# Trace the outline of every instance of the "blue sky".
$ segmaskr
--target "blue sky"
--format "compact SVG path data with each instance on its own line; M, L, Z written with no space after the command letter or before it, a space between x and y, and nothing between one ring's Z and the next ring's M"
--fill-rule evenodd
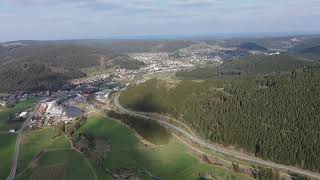
M119 37L135 36L184 35L213 35L219 33L231 34L236 33L289 32L320 32L320 0L0 0L0 41L18 40L25 39L38 39L42 40L51 39L75 39Z

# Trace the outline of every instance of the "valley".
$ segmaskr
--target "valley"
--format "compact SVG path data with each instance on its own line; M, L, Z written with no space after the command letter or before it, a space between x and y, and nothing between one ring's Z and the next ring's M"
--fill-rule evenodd
M319 179L319 150L317 145L320 138L317 115L319 104L318 100L320 69L316 45L302 50L301 45L317 37L301 36L283 38L239 39L183 41L178 40L141 42L137 40L119 41L88 40L44 42L30 41L0 44L2 48L0 59L1 86L0 135L6 139L1 145L0 155L7 158L0 172L1 178L25 180L50 179L225 179ZM279 46L279 41L286 42Z

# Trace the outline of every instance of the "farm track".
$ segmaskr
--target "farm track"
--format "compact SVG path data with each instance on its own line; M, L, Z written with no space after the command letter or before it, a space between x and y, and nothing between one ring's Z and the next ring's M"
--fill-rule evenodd
M41 102L44 101L48 100L46 99L43 100L38 102L34 109L34 110L23 123L21 128L17 133L17 137L15 147L15 153L13 158L12 167L9 176L8 175L7 180L13 180L15 178L17 169L18 163L20 152L22 137L24 131L27 126L28 123L31 119L33 115L34 114L35 114L39 107Z

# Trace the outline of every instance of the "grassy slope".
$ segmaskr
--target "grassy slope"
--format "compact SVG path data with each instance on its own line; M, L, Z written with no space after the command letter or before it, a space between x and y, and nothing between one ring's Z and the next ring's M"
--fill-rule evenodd
M15 144L16 135L14 134L0 134L0 161L1 159L0 168L0 179L5 179L9 174L11 166L12 160Z
M8 121L10 113L11 115L12 113L14 117L16 113L26 110L30 108L34 105L35 100L34 99L30 99L23 102L19 102L14 108L8 108L0 109L0 130L6 131L12 128L19 129L21 125L21 122L13 122L13 123Z
M43 150L48 149L69 148L70 148L70 143L64 136L60 136L56 138L52 138L54 135L54 131L49 128L45 128L47 129L35 130L26 132L23 137L22 141L22 145L21 149L20 154L18 169L18 173L19 173L23 170L28 167L29 164L32 160L35 157Z
M19 161L18 174L21 173L18 177L19 180L29 179L34 180L46 179L47 180L73 179L82 180L88 180L93 179L93 174L80 153L72 149L71 148L70 143L64 136L60 136L53 139L54 132L52 128L40 129L42 130L29 131L24 135L22 144L21 155ZM42 150L47 150L39 159L35 165L31 168L30 164L32 161Z
M158 176L164 177L166 179L195 179L198 177L198 173L203 172L213 172L224 179L231 178L231 176L238 176L239 179L244 179L249 178L231 172L216 166L205 165L201 163L194 157L187 153L186 148L181 144L172 142L166 145L153 148L145 148L134 135L133 131L123 126L118 122L101 117L96 117L90 119L77 133L84 132L92 135L98 139L111 140L112 151L105 160L104 165L112 170L122 167L133 168L138 168L147 170ZM106 176L102 170L95 166L98 175L100 179L106 179ZM149 179L146 177L139 177L145 179Z
M200 136L213 142L238 146L263 158L276 162L308 168L315 171L319 167L317 159L319 155L317 139L320 137L316 127L318 127L319 111L318 99L319 95L319 68L311 68L290 73L276 74L248 79L243 79L223 81L218 80L214 81L204 81L200 83L189 81L184 81L175 88L166 89L167 83L156 80L151 80L138 86L128 88L128 90L121 94L120 101L123 106L139 111L169 113L185 123L197 132Z
M21 174L18 178L20 180L30 179L33 180L40 180L44 179L49 180L64 180L62 179L69 180L94 180L93 175L85 160L80 153L75 150L71 149L60 149L52 150L45 153L43 155L37 163L34 168L29 168Z
M35 177L35 174L37 174L39 169L43 168L47 168L47 170L49 170L54 166L63 167L64 171L64 179L69 180L74 180L72 179L81 180L88 180L93 179L93 175L87 165L84 159L80 153L74 150L69 149L71 150L64 150L50 151L44 154L44 155L39 162L39 167L35 168L31 177ZM44 177L48 178L49 177L45 175L42 177Z

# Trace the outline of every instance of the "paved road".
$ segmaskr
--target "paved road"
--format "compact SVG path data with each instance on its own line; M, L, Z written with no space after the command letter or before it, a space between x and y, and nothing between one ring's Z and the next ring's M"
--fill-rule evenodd
M13 159L12 167L9 176L7 178L7 180L13 180L16 174L17 167L19 158L21 144L22 136L23 132L27 126L28 123L31 119L33 115L34 114L35 114L42 101L40 101L39 102L35 107L34 111L31 113L29 113L29 115L27 119L26 119L22 125L21 129L16 133L18 133L17 136L15 147L15 153ZM43 101L47 101L45 100L47 99L43 100Z
M0 131L0 134L16 134L17 132L10 133L9 131Z
M136 112L123 108L120 104L118 100L118 99L120 95L119 93L114 99L114 103L120 112L131 115L139 117L146 118L156 121L165 126L179 132L183 134L191 140L196 143L202 146L217 152L234 157L234 158L242 160L256 164L273 168L293 173L301 174L310 177L317 179L320 179L320 174L318 173L305 170L296 168L297 167L288 166L260 159L234 150L230 150L219 146L208 143L202 139L180 128L160 119L148 116L148 114L146 113L140 112Z

